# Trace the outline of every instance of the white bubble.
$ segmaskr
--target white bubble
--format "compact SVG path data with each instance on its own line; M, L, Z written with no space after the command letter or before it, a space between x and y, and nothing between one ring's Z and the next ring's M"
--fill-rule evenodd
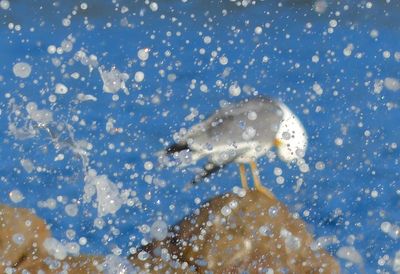
M22 62L18 62L20 63L16 63L13 67L13 72L15 76L22 78L28 78L31 73L31 67L28 63Z
M122 6L121 9L121 13L124 14L128 12L129 10L129 8L125 6ZM124 21L125 23L125 20Z
M64 245L60 242L54 238L46 238L46 239L43 244L44 247L48 253L48 254L52 255L55 259L60 260L64 260L67 256L67 251Z
M342 246L344 247L340 247L336 254L338 257L346 260L350 262L354 263L358 265L362 265L363 264L363 260L361 256L357 250L352 246Z
M354 48L354 45L352 44L348 44L344 50L343 49L343 54L347 57L351 55Z
M395 52L394 55L395 60L398 62L400 62L400 52Z
M79 255L80 251L80 247L78 243L67 243L65 246L67 253L71 254L71 255L75 256Z
M142 224L144 225L139 226L139 231L144 234L147 233L151 232L150 231L150 226L146 224Z
M231 96L239 96L241 92L241 90L240 86L236 83L232 84L229 88L229 92Z
M271 236L272 232L270 227L268 225L264 225L260 227L259 230L258 230L261 235L266 236ZM267 273L269 273L268 271Z
M313 87L313 91L318 95L322 95L323 94L323 90L321 86L317 83L314 83L312 89Z
M315 164L315 168L318 170L322 170L326 167L325 166L324 162L320 161L319 161Z
M372 29L370 32L370 37L373 38L377 38L379 35L379 31L375 29Z
M64 154L61 153L57 155L54 159L54 161L62 161L64 158Z
M383 83L386 89L387 87L387 89L392 91L396 91L400 90L400 80L392 77L388 77L386 78L385 78Z
M299 170L303 173L305 173L309 172L309 168L308 164L304 163L303 163L299 165Z
M53 119L52 112L48 110L44 109L38 110L36 104L32 102L29 102L26 107L26 109L29 115L30 119L31 119L40 124L44 124L45 125L53 121Z
M279 209L277 207L273 206L272 206L268 209L268 213L270 217L276 217L278 215L279 211Z
M18 203L21 202L24 198L23 194L17 189L13 190L9 193L10 200L14 203Z
M82 247L83 246L87 244L87 238L85 237L80 237L79 239L79 243Z
M138 58L142 61L146 61L149 57L149 52L151 51L147 48L143 48L145 49L140 49L137 54Z
M143 250L144 251L139 252L138 257L139 260L143 261L149 258L149 254L147 252Z
M150 161L146 161L144 164L144 168L147 170L149 170L153 169L153 163Z
M285 245L287 249L292 250L298 250L301 246L301 241L298 237L294 236L291 232L283 228L280 232L280 237L284 239Z
M313 57L312 55L312 62L314 63L318 63L319 61L319 56L318 55L314 55Z
M101 218L97 217L94 221L94 226L99 229L102 229L104 227L105 223L105 221Z
M98 217L102 217L108 214L115 214L121 207L123 202L119 192L119 189L117 185L110 181L106 175L90 175L85 178L85 188L84 188L86 199L88 199L96 193L97 195L97 204Z
M49 102L54 103L57 101L57 96L53 94L50 94L48 98Z
M237 208L238 204L239 203L235 200L233 200L229 203L229 207L232 209L233 209Z
M86 10L88 7L87 3L84 2L80 4L80 8L83 10Z
M336 27L338 22L334 19L330 20L329 23L330 27L334 27L332 28Z
M0 3L0 8L4 9L5 10L9 9L10 5L10 2L7 0L1 0Z
M207 93L208 92L208 88L206 84L202 84L201 86L200 84L200 91L204 93Z
M219 59L220 64L223 65L227 65L228 63L228 58L225 56L221 56Z
M282 183L283 185L285 180L283 176L278 176L276 179L276 183L281 185Z
M67 229L65 235L66 233L66 237L70 240L74 239L76 235L76 231L72 229Z
M21 159L20 161L21 165L24 169L26 172L31 173L34 169L34 165L32 161L28 159Z
M155 12L158 10L158 4L155 2L151 2L149 6L152 11Z
M257 26L254 30L255 34L260 35L261 34L263 29L261 28L263 27Z
M137 73L136 71L134 78L136 82L141 82L143 81L145 76L143 72L142 71L138 71Z
M299 158L304 158L305 154L306 150L305 152L305 149L299 148L297 148L295 152L296 156Z
M252 127L246 127L243 133L242 134L242 138L247 141L253 139L256 135L257 131Z
M68 86L67 88L64 84L60 83L57 83L55 87L55 93L58 94L66 94L68 91Z
M63 52L71 52L73 48L73 42L75 41L72 37L68 37L68 39L63 40L61 44L61 49L62 47Z
M231 214L232 210L229 206L223 206L221 209L221 214L226 217L227 216Z
M168 233L168 228L167 224L163 221L161 220L156 220L152 225L150 229L150 233L153 238L157 240L162 240L166 238Z
M62 19L62 25L65 27L67 27L71 25L71 20L67 18L63 18L65 19Z
M47 52L50 54L55 54L57 49L56 46L52 45L50 45L49 47L48 45Z
M326 0L317 0L314 4L314 10L318 13L324 13L327 9L328 8L328 4Z
M205 36L203 39L204 43L207 44L211 43L212 40L210 36Z
M315 251L321 249L321 248L325 248L330 245L339 243L339 241L336 236L322 236L318 238L313 242L310 244L311 250Z
M24 243L25 239L24 235L20 233L17 233L13 235L12 238L13 242L17 244L18 245L20 245Z
M71 217L75 217L78 213L78 206L75 204L69 204L65 206L65 211L67 215Z
M385 52L384 50L382 54L385 59L386 59L390 58L391 54L390 51L385 50Z
M174 82L175 81L177 76L175 75L177 74L171 73L169 75L168 73L167 80L170 82Z
M127 259L119 257L115 255L107 255L103 264L103 270L105 274L121 274L136 273L133 267L129 261Z
M337 146L342 146L343 144L343 139L339 137L334 139L336 140L334 141Z
M392 238L396 240L400 238L400 227L394 224L389 223L391 222L384 221L386 222L381 223L380 229L385 233Z
M125 73L121 73L119 70L114 67L112 67L110 71L106 71L101 67L98 68L102 80L103 82L103 91L109 93L115 93L119 91L121 89L127 93L127 89L125 83L129 78L129 75Z
M273 172L275 176L281 176L282 174L283 173L281 168L277 167L275 167Z
M257 113L253 111L250 111L247 116L248 119L252 121L256 120L257 118Z

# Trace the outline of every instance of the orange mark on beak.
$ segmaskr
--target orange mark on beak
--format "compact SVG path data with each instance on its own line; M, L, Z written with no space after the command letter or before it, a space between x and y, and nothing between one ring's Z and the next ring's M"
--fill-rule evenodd
M283 142L282 144L282 141L276 138L274 140L274 146L278 147L282 146Z

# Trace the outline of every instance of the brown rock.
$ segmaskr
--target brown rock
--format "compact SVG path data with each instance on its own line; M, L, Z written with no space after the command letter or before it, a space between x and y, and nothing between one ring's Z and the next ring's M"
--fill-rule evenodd
M96 265L101 263L103 259L99 257L86 256L72 257L67 257L63 262L58 262L48 255L42 244L46 238L51 237L51 234L44 221L28 210L20 208L12 208L4 205L0 205L0 273L4 273L7 268L12 269L20 274L23 270L27 270L31 273L36 273L40 270L45 271L42 273L58 273L63 269L69 269L67 273L99 273ZM54 269L50 269L49 265L49 261L53 261L58 267Z
M40 247L45 238L50 237L50 232L48 231L44 222L36 216L26 209L11 208L4 205L0 205L0 271L2 274L7 266L12 267L23 264L28 260L34 260L39 257L47 256ZM17 241L19 237L21 242Z
M150 272L172 270L182 272L192 271L202 273L209 271L216 273L239 273L245 271L252 273L264 273L269 269L279 273L340 273L339 264L324 250L313 251L310 247L314 237L306 231L306 224L302 221L293 217L284 204L274 199L270 199L256 191L250 191L243 197L233 194L216 197L204 205L191 216L187 218L174 228L174 236L160 242L155 242L143 248L151 255L147 260L141 262L136 255L130 258L134 265L147 268ZM166 254L176 260L168 260ZM160 256L161 252L165 256Z
M274 199L270 199L256 191L248 191L247 195L230 194L214 198L174 227L170 237L162 241L156 241L142 248L143 253L129 258L138 269L153 273L192 273L204 273L208 271L215 273L239 273L245 271L252 273L266 272L273 269L275 273L339 273L340 268L335 260L324 250L313 251L310 247L313 239L311 234L307 232L305 223L293 217L284 204ZM32 273L37 273L40 269L45 273L58 273L62 270L68 270L68 273L100 273L98 266L105 260L101 257L89 256L68 257L62 261L58 261L48 255L43 246L43 241L51 235L44 222L33 213L25 209L15 209L0 204L0 274L8 267L19 273L26 269ZM18 241L22 234L24 241ZM142 258L144 253L148 258Z

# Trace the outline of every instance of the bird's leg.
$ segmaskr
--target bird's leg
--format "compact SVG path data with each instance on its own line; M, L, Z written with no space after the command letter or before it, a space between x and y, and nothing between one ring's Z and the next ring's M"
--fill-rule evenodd
M245 168L244 164L239 164L240 175L242 186L244 189L248 189L248 185L247 181Z
M258 173L258 171L256 163L253 161L251 161L250 164L252 174L254 182L255 189L257 190L268 197L269 198L274 200L276 199L275 197L270 190L262 185L259 178Z

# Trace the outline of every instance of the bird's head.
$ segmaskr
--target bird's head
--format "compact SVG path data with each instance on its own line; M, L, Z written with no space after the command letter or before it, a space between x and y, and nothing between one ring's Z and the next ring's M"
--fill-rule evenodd
M280 107L283 113L282 120L275 138L274 144L277 148L277 153L280 159L286 162L296 162L301 159L303 159L307 148L308 140L307 134L302 124L296 115L294 115L290 109L285 105L281 102Z

